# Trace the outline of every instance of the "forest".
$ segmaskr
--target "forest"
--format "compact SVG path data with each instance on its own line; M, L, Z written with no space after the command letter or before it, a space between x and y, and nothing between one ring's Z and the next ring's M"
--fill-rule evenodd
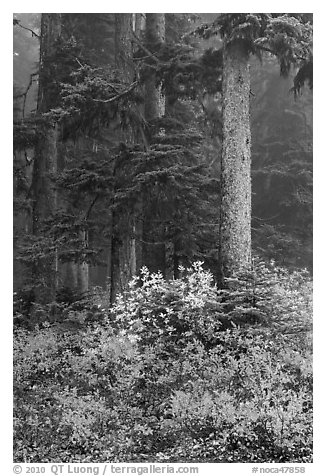
M33 463L60 462L263 463L312 463L312 350L313 64L312 13L16 13L13 18L13 212L14 216L13 277L14 462Z

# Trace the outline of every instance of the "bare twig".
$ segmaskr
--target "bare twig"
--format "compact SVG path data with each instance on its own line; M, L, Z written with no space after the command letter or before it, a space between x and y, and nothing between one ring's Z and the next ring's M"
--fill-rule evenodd
M84 66L79 60L77 57L74 57L77 63L78 63L81 68L85 67Z
M99 197L99 192L94 198L89 207L84 217L84 220L87 221L90 215L92 209Z
M267 218L263 218L252 216L253 221L254 220L263 221L265 222L266 221L271 221L278 217L281 214L279 213L271 217Z
M13 97L16 99L23 98L22 117L23 119L25 116L25 109L27 97L27 95L34 81L34 78L39 75L38 71L37 73L32 73L30 76L30 80L28 85L25 91L22 93Z
M31 32L32 33L32 37L34 37L34 36L40 39L42 37L33 30L29 28L22 25L21 26L20 20L16 19L13 19L13 25L15 26L19 26L21 28Z

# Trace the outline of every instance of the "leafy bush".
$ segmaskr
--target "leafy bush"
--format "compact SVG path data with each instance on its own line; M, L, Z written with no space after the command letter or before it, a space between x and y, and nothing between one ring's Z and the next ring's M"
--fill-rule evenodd
M291 349L284 350L285 341L281 338L270 342L260 336L254 336L248 332L246 336L228 331L224 336L224 345L211 350L199 367L191 361L192 378L186 387L174 392L171 401L171 412L185 438L180 438L181 444L178 449L180 456L187 454L188 458L216 462L228 461L232 462L275 461L279 462L300 461L308 461L311 453L311 400L312 384L310 359ZM227 344L228 352L224 351Z
M160 276L143 271L140 283L132 282L128 293L121 297L110 311L103 310L104 320L89 320L77 327L67 327L66 323L45 324L32 330L16 329L14 351L15 415L15 461L38 462L136 461L261 462L310 462L312 457L312 383L311 350L307 336L311 315L311 284L305 273L289 274L282 270L260 266L251 274L230 280L226 289L219 290L214 286L211 275L197 264L177 280L168 283ZM251 320L250 326L244 318L249 316Z
M166 345L178 343L178 349L193 339L198 339L207 349L215 346L219 341L221 331L238 327L249 328L253 325L262 330L286 334L310 333L312 322L312 284L308 273L304 271L290 273L286 270L273 265L267 266L261 262L257 262L251 271L239 273L233 277L226 280L226 286L219 290L213 282L213 275L202 268L202 263L195 263L187 272L181 267L182 278L166 282L161 273L150 274L146 268L141 269L141 276L133 279L127 292L120 296L110 312L112 324L124 332L133 333L145 346L162 340Z

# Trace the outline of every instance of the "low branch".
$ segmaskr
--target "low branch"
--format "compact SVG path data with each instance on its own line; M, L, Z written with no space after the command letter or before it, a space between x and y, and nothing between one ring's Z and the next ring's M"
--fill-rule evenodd
M100 99L94 99L95 102L99 102L104 104L113 102L117 100L131 92L139 83L138 81L135 81L125 90L113 97L109 99L104 100Z
M272 49L262 45L255 42L255 47L263 51L270 53L275 56L278 56L276 51L272 50ZM296 55L298 60L306 61L308 59L303 57L301 57L303 56Z
M271 217L267 218L263 218L252 216L253 221L254 220L263 221L263 222L267 221L271 221L280 216L280 213L277 214Z

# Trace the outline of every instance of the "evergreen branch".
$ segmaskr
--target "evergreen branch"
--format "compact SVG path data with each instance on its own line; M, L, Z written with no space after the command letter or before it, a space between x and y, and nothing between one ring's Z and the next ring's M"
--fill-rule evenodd
M152 54L150 55L139 57L133 58L134 63L135 62L138 62L139 60L139 62L149 58L153 56Z
M34 36L40 39L42 37L33 30L29 28L22 25L21 26L20 20L16 19L13 19L13 25L15 26L19 26L21 28L31 32L32 33L32 37L34 37Z
M89 207L86 213L85 214L84 219L85 221L88 220L90 214L92 209L94 206L99 197L99 192L94 198Z
M99 99L92 99L96 102L105 103L109 103L113 102L130 93L139 83L138 81L135 81L126 89L120 93L115 96L110 98L110 99L105 100Z
M254 43L255 47L256 48L262 51L264 51L270 53L275 56L279 56L278 55L277 51L276 51L272 49L257 43L256 44L256 40ZM307 61L307 58L301 57L303 56L296 55L296 56L298 60Z
M161 245L159 246L164 245L166 244L166 241L157 241L149 242L142 239L139 240L139 241L144 244L154 246Z
M280 213L277 214L271 217L267 218L263 218L252 216L253 221L254 220L263 221L265 222L266 221L271 221L280 216Z

